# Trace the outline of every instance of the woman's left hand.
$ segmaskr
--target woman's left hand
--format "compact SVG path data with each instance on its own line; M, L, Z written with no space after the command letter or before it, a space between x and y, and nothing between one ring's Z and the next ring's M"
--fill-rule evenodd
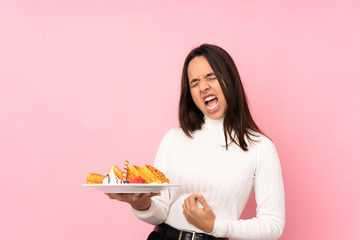
M184 200L183 209L183 213L188 222L198 228L204 231L205 232L209 233L213 231L215 219L216 217L211 208L208 204L203 196L198 194L192 194ZM196 204L196 200L200 200L199 201L203 207L204 208L199 208Z

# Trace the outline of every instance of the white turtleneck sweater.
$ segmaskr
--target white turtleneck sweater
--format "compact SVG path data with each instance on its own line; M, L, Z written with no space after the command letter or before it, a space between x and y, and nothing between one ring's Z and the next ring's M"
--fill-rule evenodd
M171 183L183 185L178 188L172 188L162 192L160 196L153 197L151 207L145 211L132 210L141 220L154 225L164 222L172 227L200 232L202 231L189 223L184 216L182 205L185 198L192 194L202 194L216 216L213 232L207 234L219 237L225 237L237 239L278 239L283 232L285 221L285 209L284 190L280 162L274 144L266 137L260 134L255 138L258 142L249 146L249 151L244 151L235 144L230 144L228 150L224 147L225 143L223 128L223 119L215 120L206 117L201 130L195 131L192 138L187 137L180 127L171 130L164 136L157 153L154 166L166 174ZM254 190L257 204L256 217L252 219L239 219L242 212L247 202L252 190ZM199 202L198 207L202 207Z

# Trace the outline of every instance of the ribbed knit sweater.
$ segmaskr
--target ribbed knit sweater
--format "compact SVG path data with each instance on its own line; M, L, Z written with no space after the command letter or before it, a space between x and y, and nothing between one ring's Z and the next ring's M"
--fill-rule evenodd
M213 232L207 234L219 237L225 237L237 239L278 239L283 232L285 221L285 206L283 182L279 158L273 143L265 136L257 133L258 137L252 138L258 142L249 145L249 151L244 151L232 142L226 151L223 127L223 119L215 120L205 117L205 122L200 130L193 133L193 138L187 137L179 127L171 130L164 136L157 153L154 166L165 173L171 183L182 184L180 188L171 188L162 192L160 196L153 197L150 208L145 211L132 210L141 220L154 225L164 222L169 225L178 229L185 229L200 232L204 232L189 223L184 216L182 205L185 198L192 194L202 194L216 216ZM254 189L257 206L255 219L239 219L252 191ZM198 207L203 207L198 202Z

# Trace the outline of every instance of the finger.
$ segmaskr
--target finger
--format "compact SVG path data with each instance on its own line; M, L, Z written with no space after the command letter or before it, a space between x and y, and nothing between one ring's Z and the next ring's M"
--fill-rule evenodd
M159 192L154 192L156 193L151 192L151 196L160 196L162 194Z
M204 195L198 195L197 199L199 200L201 204L204 208L205 209L211 209L211 208L208 204L204 197L202 196Z
M185 217L186 219L188 215L188 211L187 202L189 200L185 199L183 205L182 204L183 210L183 214Z
M197 208L196 202L197 196L197 194L194 194L190 195L187 199L187 205L189 209L192 209Z
M184 199L184 201L182 205L183 209L184 214L186 210L187 209L186 204L187 199Z
M152 197L153 196L149 193L136 193L132 196L132 200L135 201L139 201L146 200Z
M161 194L159 193L155 193L151 192L149 193L141 193L139 196L140 199L144 199L151 198L155 196L159 196Z
M106 195L108 195L110 199L116 199L120 201L122 201L129 202L127 201L131 200L132 194L130 193L106 193Z
M111 200L113 197L114 196L110 193L105 193L105 195L107 195Z
M121 199L121 197L116 195L117 194L111 193L104 193L111 199Z
M198 209L197 205L196 204L196 194L193 194L191 195L187 198L185 202L186 210L187 214L190 215L194 215Z
M131 199L135 201L139 199L141 195L141 193L134 193L133 195L132 193Z
M188 211L189 207L189 205L188 200L189 202L188 198L190 197L188 197L184 199L183 206L184 214Z
M145 198L150 198L155 196L159 196L162 194L159 192L155 193L151 192L149 193L145 193L141 195Z
M146 195L144 195L145 200L146 199L149 199L156 196L160 196L162 194L160 193L146 193Z
M184 200L184 204L186 211L189 211L190 209L190 196L188 197Z

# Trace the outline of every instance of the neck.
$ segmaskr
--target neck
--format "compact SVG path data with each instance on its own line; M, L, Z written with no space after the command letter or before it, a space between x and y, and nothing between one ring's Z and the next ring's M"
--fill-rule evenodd
M205 114L204 119L205 122L203 126L206 129L212 129L221 130L223 129L223 125L224 115L222 118L218 119L212 119L208 117Z

